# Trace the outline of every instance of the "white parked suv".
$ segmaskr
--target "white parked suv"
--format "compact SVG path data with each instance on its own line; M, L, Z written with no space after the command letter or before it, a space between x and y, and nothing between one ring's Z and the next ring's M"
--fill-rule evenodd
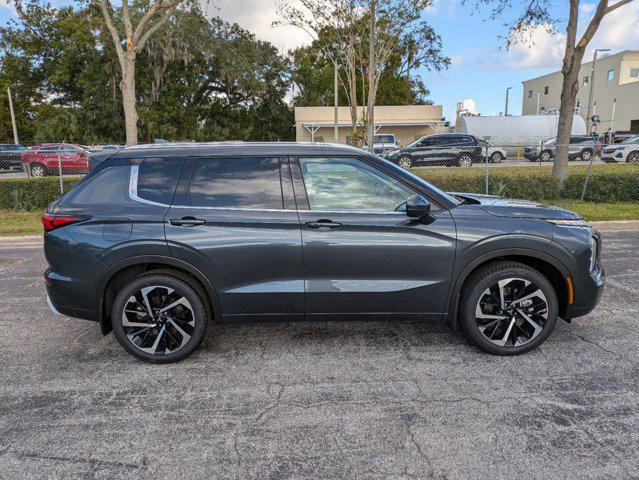
M626 162L630 162L635 163L639 162L639 136L631 137L618 144L613 144L603 148L602 156L602 160L607 163Z
M373 149L374 153L381 156L390 151L398 149L397 148L396 138L394 134L375 134L373 140ZM368 146L365 144L363 149L367 150Z

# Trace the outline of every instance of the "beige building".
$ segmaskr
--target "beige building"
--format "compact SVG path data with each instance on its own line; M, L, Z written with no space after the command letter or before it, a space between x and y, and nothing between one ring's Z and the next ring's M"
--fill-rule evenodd
M600 122L595 128L597 132L602 133L609 129L613 131L639 131L639 50L627 50L619 53L598 58L595 67L594 76L593 107L590 114L599 116ZM558 112L563 78L559 71L522 82L524 90L523 94L522 115L529 115ZM582 116L588 125L588 105L591 86L592 61L582 64L579 75L579 89L577 97L576 113Z
M450 130L447 126L448 122L442 120L443 114L441 105L409 105L407 106L375 106L375 125L376 133L383 134L395 134L398 144L405 145L423 136ZM315 141L334 142L334 107L295 107L296 141ZM338 108L338 143L352 144L352 127L350 109L345 106ZM358 118L362 118L363 108L358 106Z

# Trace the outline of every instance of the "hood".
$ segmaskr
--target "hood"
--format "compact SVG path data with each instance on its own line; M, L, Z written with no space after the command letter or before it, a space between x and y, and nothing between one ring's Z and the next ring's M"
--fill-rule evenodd
M479 205L482 209L488 213L499 217L520 218L529 218L549 220L567 220L582 219L582 217L574 212L556 207L519 199L504 198L490 195L450 192L450 194L464 199L469 203Z

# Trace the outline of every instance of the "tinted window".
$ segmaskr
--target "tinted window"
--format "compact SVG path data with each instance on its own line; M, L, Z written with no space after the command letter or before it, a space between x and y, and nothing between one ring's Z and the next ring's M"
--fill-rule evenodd
M192 206L214 207L223 208L283 209L283 204L279 168L279 160L275 158L224 158L215 159L198 160L195 165L190 186L190 200Z
M393 178L356 159L348 158L300 158L300 165L311 210L364 211L391 212L400 209L402 205L414 192Z
M184 160L177 158L166 158L164 159L145 159L140 166L138 178L138 196L143 199L170 205Z
M59 201L62 206L83 206L113 204L122 204L128 202L128 190L130 174L130 166L113 166L105 169L97 174L78 184L66 195Z
M374 142L379 143L394 143L395 139L393 135L376 135L374 138Z
M47 153L54 152L58 150L58 146L46 146L37 150L38 152Z

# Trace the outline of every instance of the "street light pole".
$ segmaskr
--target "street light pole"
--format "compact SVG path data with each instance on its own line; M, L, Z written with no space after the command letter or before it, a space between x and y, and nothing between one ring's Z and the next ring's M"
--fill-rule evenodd
M504 116L508 116L508 112L509 96L509 90L513 88L514 87L507 87L506 91L505 108L504 112Z
M11 120L12 120L12 124L14 139L14 143L18 146L19 142L17 127L14 110L11 92L10 87L7 87L7 91L9 103Z
M587 127L587 131L589 134L592 130L592 123L593 107L595 84L595 68L598 52L603 52L610 51L610 49L595 49L593 53L593 58L590 79L590 87L586 121Z

